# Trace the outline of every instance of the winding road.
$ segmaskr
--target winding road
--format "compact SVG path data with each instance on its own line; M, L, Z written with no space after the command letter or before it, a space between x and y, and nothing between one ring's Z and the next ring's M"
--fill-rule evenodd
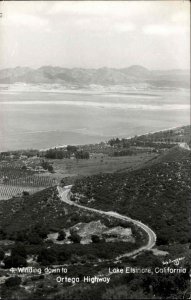
M82 209L97 213L103 215L114 217L118 219L130 222L139 227L146 232L149 238L147 244L131 252L125 254L119 255L121 256L116 257L116 261L124 257L127 257L134 256L143 251L152 249L155 245L156 241L156 235L153 230L146 225L141 222L137 220L131 219L132 218L117 213L112 211L105 211L99 210L81 205L70 200L70 191L72 186L70 185L71 186L66 186L63 188L57 185L57 189L61 200L66 203L70 205L78 207Z

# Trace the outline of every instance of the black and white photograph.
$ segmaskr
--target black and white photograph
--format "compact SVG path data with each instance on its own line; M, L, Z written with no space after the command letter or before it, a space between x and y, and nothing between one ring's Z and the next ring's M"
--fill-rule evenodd
M191 136L190 113L190 1L185 0L135 1L0 1L0 300L86 300L171 299L191 299Z

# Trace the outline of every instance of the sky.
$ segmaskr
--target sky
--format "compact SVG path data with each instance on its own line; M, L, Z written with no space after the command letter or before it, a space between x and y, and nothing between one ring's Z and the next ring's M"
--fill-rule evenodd
M190 69L190 2L185 0L157 1L151 1L4 1L0 3L0 12L4 13L0 21L0 69L19 66L25 66L36 68L46 65L74 68L97 68L104 67L123 68L132 65L141 65L150 69Z

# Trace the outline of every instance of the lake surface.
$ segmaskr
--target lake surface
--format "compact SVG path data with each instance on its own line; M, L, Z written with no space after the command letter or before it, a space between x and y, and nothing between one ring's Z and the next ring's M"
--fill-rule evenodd
M190 124L190 102L189 91L183 90L158 90L143 92L138 91L122 93L93 93L73 92L67 93L45 92L28 92L0 91L0 151L19 149L35 148L40 149L68 144L78 144L93 143L107 140L112 137L126 137L178 126Z

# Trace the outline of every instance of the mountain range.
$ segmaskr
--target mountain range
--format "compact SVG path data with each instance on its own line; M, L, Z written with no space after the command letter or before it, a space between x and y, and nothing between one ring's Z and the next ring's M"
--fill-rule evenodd
M43 66L37 69L33 69L28 67L21 67L9 68L0 70L0 83L5 84L9 84L18 82L34 84L41 84L45 83L52 84L59 83L57 84L83 86L93 84L106 86L109 85L125 85L137 83L145 83L152 86L159 87L175 87L190 88L190 70L181 70L177 69L173 70L151 70L139 65L134 65L129 67L120 69L103 67L103 68L94 69L76 68L67 68L48 66Z

